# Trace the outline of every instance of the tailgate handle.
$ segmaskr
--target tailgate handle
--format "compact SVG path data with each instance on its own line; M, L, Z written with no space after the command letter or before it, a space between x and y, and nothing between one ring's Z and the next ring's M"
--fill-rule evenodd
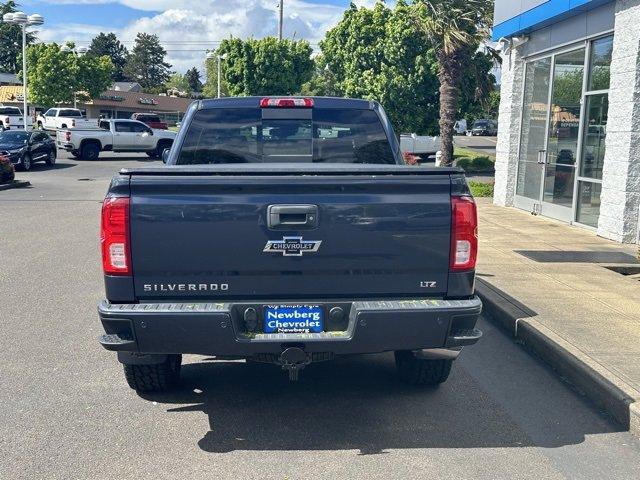
M272 229L286 229L290 227L307 229L316 228L318 224L318 209L317 205L272 205L268 207L268 227Z

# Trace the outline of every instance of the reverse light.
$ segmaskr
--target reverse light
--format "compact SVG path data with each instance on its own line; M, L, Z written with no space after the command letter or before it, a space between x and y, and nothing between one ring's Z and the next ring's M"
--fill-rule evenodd
M266 97L261 99L260 104L260 108L311 108L315 105L313 99L309 98L274 98Z
M130 238L129 225L129 216L130 198L106 198L103 203L102 210L100 238L103 264L103 270L106 275L131 275L131 262L129 238Z
M472 197L464 196L452 196L451 211L452 219L450 263L450 271L466 271L475 269L477 259L478 241L478 233L477 210L476 205Z

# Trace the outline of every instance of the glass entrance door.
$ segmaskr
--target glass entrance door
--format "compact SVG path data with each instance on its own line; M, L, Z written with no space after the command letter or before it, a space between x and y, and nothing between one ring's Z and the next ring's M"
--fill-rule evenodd
M551 67L551 57L530 62L526 65L522 126L520 137L520 149L518 163L518 171L516 188L515 205L520 208L533 211L539 211L542 181L543 159L546 150L549 115L549 106Z
M584 76L585 48L528 62L526 72L522 124L515 203L517 207L569 222L573 220L573 202L580 133L581 102Z
M584 75L585 48L554 56L554 61L549 128L544 168L544 177L541 209L543 214L569 222L573 221L573 199L580 134L581 103Z

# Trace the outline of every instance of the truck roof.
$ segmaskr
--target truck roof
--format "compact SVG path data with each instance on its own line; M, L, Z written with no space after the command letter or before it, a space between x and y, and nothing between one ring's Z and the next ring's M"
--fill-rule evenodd
M244 108L259 107L261 100L266 97L271 98L308 98L312 99L316 108L323 108L327 109L334 108L341 108L367 110L371 110L375 109L378 103L374 101L359 99L334 97L296 96L267 95L265 96L241 97L224 97L217 99L211 99L201 100L200 109L223 108L235 107L238 108Z

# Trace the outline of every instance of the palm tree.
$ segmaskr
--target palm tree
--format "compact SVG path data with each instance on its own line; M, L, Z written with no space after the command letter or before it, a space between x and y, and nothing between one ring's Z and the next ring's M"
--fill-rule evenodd
M434 47L438 63L438 76L440 83L440 131L442 146L442 164L446 166L453 164L453 130L458 109L458 92L460 76L482 40L486 38L494 4L493 0L415 0L414 5L417 19L426 37Z

